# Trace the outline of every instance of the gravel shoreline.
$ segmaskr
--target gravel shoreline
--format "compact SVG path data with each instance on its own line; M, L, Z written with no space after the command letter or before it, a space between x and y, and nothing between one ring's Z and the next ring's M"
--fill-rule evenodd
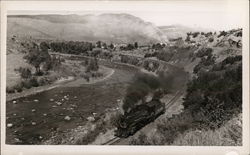
M6 94L6 101L10 101L18 98L23 97L34 94L45 91L55 88L61 85L72 81L76 79L73 78L68 78L68 79L57 81L52 84L47 85L38 87L33 87L29 89L23 91L19 93L10 94Z

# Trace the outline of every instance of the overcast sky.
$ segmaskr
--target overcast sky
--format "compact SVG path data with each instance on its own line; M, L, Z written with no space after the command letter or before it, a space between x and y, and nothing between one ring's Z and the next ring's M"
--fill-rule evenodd
M49 7L41 7L42 5L35 11L22 11L14 12L12 11L8 14L90 14L113 13L127 13L139 17L148 22L151 22L158 26L163 26L168 25L179 24L187 26L207 28L217 30L226 30L234 28L242 27L244 23L243 9L242 0L228 1L230 0L224 0L220 1L176 1L154 2L136 1L138 2L98 2L98 1L87 3L81 3L86 5L81 5L76 7L70 3L67 5L66 3L56 6L56 11L53 10L53 5Z

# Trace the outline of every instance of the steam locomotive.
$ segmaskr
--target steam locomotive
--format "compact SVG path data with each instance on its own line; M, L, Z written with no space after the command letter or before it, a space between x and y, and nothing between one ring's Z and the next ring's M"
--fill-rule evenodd
M154 97L151 101L137 106L130 111L131 112L126 113L123 115L121 115L117 121L117 129L115 132L115 136L123 138L126 138L134 134L140 129L149 123L153 121L158 117L165 112L165 104L160 101L159 99L154 99Z

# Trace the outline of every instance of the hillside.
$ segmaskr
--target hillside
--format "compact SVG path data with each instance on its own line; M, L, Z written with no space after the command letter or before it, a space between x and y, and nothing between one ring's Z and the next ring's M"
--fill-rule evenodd
M159 59L179 66L183 66L185 70L189 72L192 76L186 86L186 92L179 102L179 111L170 117L161 118L150 124L151 128L146 127L135 134L128 142L131 145L175 145L208 146L231 146L242 145L242 58L242 29L234 29L229 31L223 31L215 33L209 32L196 32L188 33L181 46L176 46L174 42L179 42L179 39L173 41L172 47L165 47L153 54ZM171 111L166 111L171 114Z
M8 16L8 36L16 35L42 39L69 40L88 41L95 42L100 40L109 43L132 43L136 41L142 43L167 42L167 39L164 33L162 33L160 29L152 24L153 23L146 22L139 18L128 14L103 14L99 15L16 15Z
M176 24L176 25L160 26L159 27L160 30L170 39L175 39L180 37L185 38L186 38L188 32L202 31L204 32L213 31L208 29L202 28L195 28L182 25Z
M165 104L167 110L159 118L127 139L126 144L137 145L241 145L242 115L242 29L236 29L218 32L199 28L192 28L180 25L174 25L157 27L134 16L126 14L109 14L93 15L22 15L8 16L7 59L7 100L16 99L8 105L13 105L19 102L18 97L26 96L38 91L49 94L47 89L74 80L61 88L59 102L51 103L58 94L51 89L53 95L46 97L47 108L58 109L58 115L67 108L70 114L76 113L72 107L77 107L75 103L79 101L79 109L85 109L89 111L79 111L80 117L76 119L65 115L62 125L46 128L46 133L40 132L42 138L36 139L37 135L19 136L23 143L64 144L90 144L97 141L104 136L104 141L114 136L113 129L117 127L115 122L120 118L120 114L129 114L133 108L140 112L139 105L150 103L155 95L154 101ZM13 119L20 121L10 113L11 118L7 122L10 127L11 137L17 123ZM109 111L99 108L104 105L118 102L114 110ZM63 91L74 94L74 102L68 105L68 94L62 94ZM110 80L111 85L107 81L99 83L97 87L91 93L95 81L105 80ZM112 101L106 97L111 98L113 94L101 94L104 92L114 93L119 92ZM142 74L136 74L137 70L132 72L130 66L138 67ZM93 103L93 109L86 107L80 108L80 105L88 105L83 103ZM75 124L69 128L70 124L64 126L68 129L63 132L64 121ZM114 91L115 79L119 84L119 91ZM53 118L48 115L48 123L55 124ZM80 83L89 85L72 89ZM121 80L127 78L129 83L124 82L124 90ZM17 144L19 139L8 138ZM44 116L36 115L38 119L44 120ZM80 120L82 124L77 124L74 120ZM118 63L122 66L115 71ZM89 117L82 114L94 114ZM130 67L123 71L124 66ZM35 98L40 99L39 94ZM95 93L99 96L91 96ZM33 98L28 99L37 102ZM31 110L33 107L25 107ZM79 97L75 95L79 92ZM106 63L107 67L103 67Z

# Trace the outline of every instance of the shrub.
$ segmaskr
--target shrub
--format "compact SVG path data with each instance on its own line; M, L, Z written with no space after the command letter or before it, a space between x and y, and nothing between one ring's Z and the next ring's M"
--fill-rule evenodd
M192 127L192 120L190 120L186 119L191 117L187 115L180 115L180 116L172 118L173 119L166 120L163 122L157 125L157 130L159 134L160 134L162 138L159 140L158 145L160 144L163 145L168 145L172 144L174 140L177 136L185 131L191 127Z
M102 51L102 49L98 48L97 48L93 49L93 50L90 54L90 56L95 57L97 57L99 54L100 56L100 54Z
M44 71L48 71L52 69L54 70L58 70L61 65L61 62L66 60L64 59L58 58L55 56L51 56L51 57L47 59L47 60L43 67Z
M88 74L84 74L83 77L88 83L90 80L90 76Z
M240 37L242 37L242 31L239 31L239 32L235 34L235 36Z
M14 89L18 92L22 92L22 85L20 84L18 84L14 86Z
M190 40L190 36L188 34L185 40L187 42L191 41Z
M128 51L128 50L132 50L136 47L133 46L135 45L129 44L127 46L122 49Z
M212 42L215 40L212 38L213 37L209 38L209 40L207 41Z
M168 119L163 119L158 123L157 123L155 132L151 134L147 135L145 135L144 133L140 133L137 137L135 137L129 141L130 145L171 145L177 137L190 128L198 126L197 125L192 123L192 117L189 112L184 112L178 115L174 115L172 118Z
M130 64L134 65L138 65L139 61L139 59L135 58L131 58L129 62Z
M163 52L159 52L156 57L160 60L168 62L169 61L170 61L174 54L168 51L161 51Z
M111 52L104 51L106 52L102 52L100 55L101 58L106 59L111 59L113 56Z
M40 78L38 81L38 85L41 86L45 85L50 83L48 79L44 78Z
M95 78L98 77L102 77L104 75L102 73L96 72L94 73L92 73L91 76Z
M203 48L199 50L198 51L196 54L196 56L201 58L202 57L207 56L211 56L213 51L213 49L211 48Z
M227 32L223 31L222 30L218 36L218 38L222 36L226 36L227 34Z
M43 71L39 70L34 74L37 76L41 76L45 74Z
M144 56L144 58L151 57L156 57L158 53L156 52L152 53L146 53Z
M77 137L75 143L77 145L87 145L94 141L96 138L100 133L104 133L106 132L106 128L102 127L105 125L103 121L98 121L96 124L95 128L94 129L94 130L89 131L87 134L82 137Z
M184 100L183 106L191 111L195 122L201 122L210 128L216 128L220 127L223 123L231 118L231 116L240 111L242 104L242 63L232 63L236 61L241 61L241 57L235 56L237 57L229 57L220 63L212 65L212 69L206 72L200 72L197 78L194 78L188 85L187 94ZM198 67L203 68L202 65ZM201 63L206 64L207 63Z
M195 38L201 33L199 32L195 32L191 35L193 35L193 38Z
M232 64L237 61L241 61L242 60L242 56L240 55L236 55L238 56L230 56L225 59L222 61L222 65L231 64Z
M9 93L15 93L15 89L12 87L6 87L6 92Z
M121 62L123 63L127 63L129 61L129 57L125 55L121 55Z
M86 68L86 72L95 71L97 71L99 68L98 61L95 57L95 59L90 59L90 61L88 61L88 64Z
M135 57L131 57L126 55L121 55L121 61L122 63L126 63L134 65L138 65L140 61L139 60L139 59Z
M18 70L20 74L21 78L26 79L30 78L32 76L31 71L29 68L26 68L20 67Z
M30 80L24 80L26 81L22 81L21 84L24 88L29 89L32 87L31 82L30 84Z
M158 44L153 44L152 47L152 49L159 50L163 49L166 45L164 44L156 43Z
M150 61L144 61L143 66L143 68L149 71L153 71L153 72L157 70L159 66L159 63L158 62Z
M149 141L147 137L144 133L140 133L137 138L133 138L129 141L129 145L150 145Z
M212 35L214 33L211 32L209 32L205 34L205 37L208 37Z
M211 65L214 65L215 61L215 57L210 55L211 56L203 57L202 57L200 62L194 67L193 72L194 73L196 74L203 70L204 71L209 70L207 69L211 68Z
M30 85L34 87L38 87L39 85L38 80L37 82L37 78L33 77L34 78L31 78L29 82L30 82Z
M80 63L80 65L85 66L87 66L89 63L89 59L86 59Z

